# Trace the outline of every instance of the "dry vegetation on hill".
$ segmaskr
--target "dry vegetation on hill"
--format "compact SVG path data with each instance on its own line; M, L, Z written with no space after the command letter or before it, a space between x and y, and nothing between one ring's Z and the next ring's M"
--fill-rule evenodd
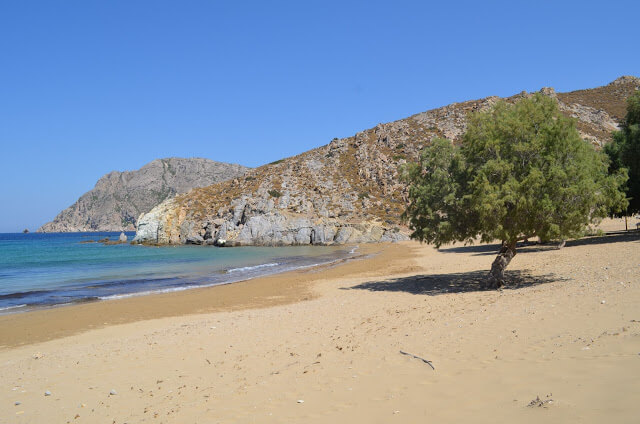
M482 99L456 103L362 131L351 137L333 140L325 146L251 170L244 176L206 187L193 190L159 206L144 217L138 229L138 241L168 243L213 243L220 238L236 244L323 244L405 239L400 217L406 200L405 188L399 177L399 167L408 161L415 161L421 149L437 136L457 141L465 131L467 113L488 108L501 99L495 96ZM600 147L609 140L611 132L624 115L626 98L640 87L640 79L633 77L622 77L606 86L567 93L555 93L554 89L544 88L542 92L557 99L564 114L576 118L577 126L584 138ZM511 102L529 94L524 92L504 100Z

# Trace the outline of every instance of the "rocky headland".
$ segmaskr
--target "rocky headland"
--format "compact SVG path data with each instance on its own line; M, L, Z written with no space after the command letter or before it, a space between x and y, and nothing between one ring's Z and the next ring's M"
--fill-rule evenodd
M114 231L135 231L138 217L166 199L185 192L195 187L203 187L222 181L244 175L250 168L239 165L218 162L202 158L167 158L152 161L138 170L121 172L114 171L100 178L93 189L83 195L72 205L58 214L55 219L39 228L37 232Z
M406 198L405 186L400 180L400 167L408 161L415 161L421 149L435 137L443 137L457 142L465 131L467 114L474 111L487 109L499 101L499 96L453 104L414 115L402 120L379 125L346 138L334 139L327 145L250 170L245 175L205 187L168 199L139 218L135 242L157 244L294 245L299 244L338 244L403 240L408 238L408 230L403 227L401 218ZM625 114L627 97L640 87L640 78L624 76L603 87L557 94L553 88L543 88L541 92L556 99L563 113L576 119L576 126L585 139L598 146L607 142ZM530 94L523 92L504 100L512 102Z

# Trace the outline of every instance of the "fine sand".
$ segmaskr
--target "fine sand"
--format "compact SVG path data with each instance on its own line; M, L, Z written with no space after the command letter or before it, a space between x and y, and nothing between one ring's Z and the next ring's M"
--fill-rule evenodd
M488 422L636 423L640 412L640 238L637 233L570 241L561 251L547 245L522 247L508 269L513 284L501 291L485 291L480 288L498 246L447 246L439 250L412 242L360 247L361 259L226 286L72 306L0 317L0 423L244 423L297 423ZM431 365L400 351L431 361ZM539 396L539 406L527 406Z

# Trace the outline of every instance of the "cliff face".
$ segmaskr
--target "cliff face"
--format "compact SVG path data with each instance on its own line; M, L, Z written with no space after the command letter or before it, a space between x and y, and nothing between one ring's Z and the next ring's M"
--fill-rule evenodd
M215 244L220 238L233 245L332 244L385 241L406 239L408 233L400 218L406 199L405 187L399 180L399 165L417 159L420 150L436 136L458 141L465 130L467 113L487 109L498 101L498 96L453 104L375 127L344 139L335 139L325 146L251 170L242 177L194 190L164 202L139 219L136 242L171 244ZM563 113L575 118L579 130L585 139L600 146L609 140L611 132L624 115L626 98L640 86L640 79L633 77L623 77L606 86L567 93L556 93L551 87L540 90L546 95L556 98ZM505 100L513 102L528 94L524 92Z
M118 172L114 171L100 178L93 189L82 196L71 206L57 215L53 221L42 226L38 232L107 231L135 230L138 217L166 199L187 191L195 187L201 187L243 175L249 169L240 165L223 163L201 158L169 158L155 160L135 171Z

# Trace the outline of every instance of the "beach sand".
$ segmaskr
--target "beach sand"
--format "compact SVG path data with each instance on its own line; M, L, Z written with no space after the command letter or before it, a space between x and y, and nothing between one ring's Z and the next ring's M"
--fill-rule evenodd
M0 423L55 423L258 423L516 422L635 423L640 415L640 238L637 234L590 238L569 243L561 251L549 246L522 247L508 269L514 285L499 291L481 291L481 284L494 257L496 246L446 246L439 250L413 242L360 246L361 259L224 286L80 305L0 317ZM401 351L430 360L435 370L428 364ZM542 406L527 406L539 396Z

